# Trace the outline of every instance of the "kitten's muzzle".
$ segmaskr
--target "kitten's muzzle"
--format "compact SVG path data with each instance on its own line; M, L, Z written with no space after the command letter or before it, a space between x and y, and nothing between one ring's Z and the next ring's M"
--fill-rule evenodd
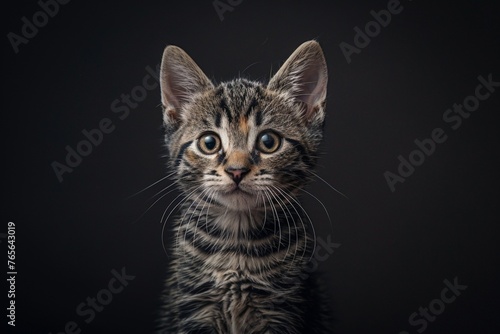
M236 185L240 185L239 184L243 178L243 177L249 173L250 169L245 167L238 168L229 166L231 167L229 167L225 168L225 172L229 174L229 175L236 184Z

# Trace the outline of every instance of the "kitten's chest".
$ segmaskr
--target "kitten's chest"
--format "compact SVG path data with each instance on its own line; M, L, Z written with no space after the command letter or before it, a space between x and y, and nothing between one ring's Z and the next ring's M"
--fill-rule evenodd
M208 322L210 328L216 328L218 333L265 333L274 320L275 308L279 308L283 300L290 302L298 302L301 280L299 276L301 269L306 240L304 232L293 234L289 231L274 232L274 224L255 223L249 218L224 214L212 221L215 225L205 225L204 221L193 215L193 224L179 224L177 247L175 251L174 271L180 295L177 299L181 309L185 308L198 310L197 318L201 323Z
M217 293L215 294L219 296L219 302L221 302L222 310L225 312L231 312L243 305L246 305L251 299L251 293L253 285L251 281L241 271L233 270L228 270L228 271L214 275L214 288Z
M216 309L218 314L217 318L222 320L221 325L229 327L224 329L230 333L242 333L242 328L255 328L255 326L262 326L262 315L261 310L263 306L262 298L255 293L257 285L244 272L236 270L228 270L215 276L215 281L214 288L215 295L218 300Z

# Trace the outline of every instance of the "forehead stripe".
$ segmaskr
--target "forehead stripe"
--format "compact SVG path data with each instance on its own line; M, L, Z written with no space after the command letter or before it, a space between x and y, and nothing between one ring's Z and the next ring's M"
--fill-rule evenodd
M261 125L263 120L262 117L262 111L260 110L256 112L255 117L255 123L258 127L259 126Z
M232 122L233 118L229 109L225 101L224 97L222 97L220 102L220 106L225 112L229 122L230 123Z
M254 97L251 102L247 111L245 115L246 118L248 118L253 109L258 105L257 99Z
M215 126L218 128L220 128L221 124L221 114L220 112L216 112L215 119Z

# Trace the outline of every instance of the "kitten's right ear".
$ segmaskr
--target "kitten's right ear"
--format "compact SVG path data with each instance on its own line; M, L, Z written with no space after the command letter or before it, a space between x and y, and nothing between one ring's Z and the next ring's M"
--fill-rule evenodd
M162 59L160 75L161 98L164 111L164 122L168 125L173 126L177 125L180 119L180 114L184 105L192 100L195 95L213 87L212 83L198 66L186 52L177 46L170 45L165 48Z

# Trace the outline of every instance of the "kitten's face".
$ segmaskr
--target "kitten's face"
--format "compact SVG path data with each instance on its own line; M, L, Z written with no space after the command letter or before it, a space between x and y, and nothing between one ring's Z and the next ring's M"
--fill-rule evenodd
M231 210L252 210L296 192L309 175L308 171L314 166L317 147L321 139L324 116L324 100L326 92L326 67L319 45L315 42L302 44L267 86L255 82L239 79L214 87L187 55L177 47L168 47L165 52L162 67L162 95L165 108L164 118L167 130L167 142L172 164L175 169L179 183L187 194L201 197L210 202L217 203Z

